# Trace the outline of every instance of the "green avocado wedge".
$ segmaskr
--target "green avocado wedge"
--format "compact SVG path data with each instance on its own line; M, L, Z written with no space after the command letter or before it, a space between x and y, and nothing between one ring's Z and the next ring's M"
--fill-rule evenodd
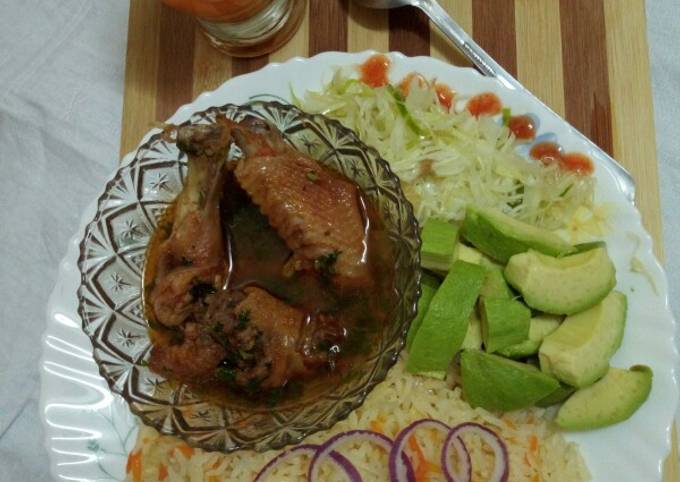
M558 256L569 254L575 251L574 247L555 234L551 232L517 220L497 210L467 205L466 216L462 225L462 236L483 253L502 263L507 263L511 256L532 249L549 255Z
M497 354L510 358L524 358L538 353L541 344L544 338L556 330L560 325L562 318L552 315L539 315L530 319L528 338L521 342L498 350Z
M466 350L481 350L483 341L482 336L481 321L476 314L476 310L473 310L469 322L467 331L461 349Z
M561 383L559 387L553 392L547 396L540 400L536 402L536 406L541 407L547 407L561 403L574 393L577 389L575 388Z
M567 317L556 331L545 337L539 351L539 355L541 370L572 386L581 388L592 384L606 374L610 359L620 346L623 338L627 307L627 300L625 295L617 291L612 291L601 303L583 312Z
M433 297L426 313L412 343L405 369L410 372L443 379L453 358L460 349L467 333L469 320L476 303L485 274L484 267L460 261L455 261L448 274Z
M632 367L628 370L616 368L610 368L605 377L589 387L578 390L565 402L559 410L555 420L558 426L567 430L587 430L599 428L615 424L630 418L647 399L652 387L653 372L648 366L638 365Z
M483 297L480 301L480 306L482 334L485 349L489 354L504 348L521 342L528 338L531 315L530 310L521 302L505 298L487 298Z
M464 398L474 407L480 407L492 411L509 411L529 407L554 392L559 386L559 381L529 365L477 350L467 350L461 353L461 373Z
M454 260L454 252L456 251L459 232L459 226L455 224L442 220L434 218L429 218L424 223L421 234L422 243L421 248L421 264L423 268L430 269L439 272L447 272Z
M439 280L434 276L424 272L421 277L421 288L422 292L417 305L417 314L415 318L412 322L407 335L406 344L407 350L410 350L415 335L419 328L432 299L440 284Z
M483 265L487 271L483 285L480 292L480 296L491 298L504 298L509 299L514 297L513 293L504 278L503 273L503 268L494 264L488 263L488 265Z
M600 247L576 254L559 258L545 255L533 250L512 256L504 270L505 277L509 284L521 293L526 304L535 309L546 313L571 315L585 310L597 304L612 290L616 283L616 274L614 266L605 249Z
M459 241L456 246L456 249L454 255L454 260L459 260L474 264L481 264L484 255L479 251L462 243Z

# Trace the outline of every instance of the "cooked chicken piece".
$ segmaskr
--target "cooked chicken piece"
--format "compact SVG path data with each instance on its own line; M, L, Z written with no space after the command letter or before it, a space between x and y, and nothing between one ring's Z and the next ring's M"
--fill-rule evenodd
M296 256L291 265L296 268L313 268L325 275L335 275L353 285L359 285L370 282L366 256L367 247L365 207L356 185L335 172L304 156L284 143L279 134L273 127L261 122L252 121L233 128L234 139L245 155L238 163L235 170L236 179L253 201L268 218L271 224Z
M283 386L288 380L307 374L308 370L305 366L303 358L298 346L305 320L304 312L290 306L261 289L254 287L244 289L246 295L245 299L236 306L235 311L238 316L247 317L249 324L260 333L261 339L262 362L267 366L267 375L259 384L263 388L274 388Z
M183 338L181 343L174 343L167 337L155 340L150 359L149 365L152 370L165 376L187 383L200 383L212 379L216 368L226 355L226 349L217 343L203 327L195 323L186 323L182 330Z
M332 315L307 316L300 310L287 304L260 288L248 287L243 290L224 290L207 296L194 315L195 319L204 327L208 327L211 334L225 349L225 355L215 375L234 385L249 389L258 388L269 389L282 387L290 380L303 377L333 362L329 348L345 339L345 333Z
M166 326L177 326L186 320L191 313L193 305L202 294L221 288L228 268L220 219L220 202L224 180L226 159L231 140L230 123L218 120L217 124L180 127L178 131L178 147L188 154L188 173L185 185L176 202L175 213L171 234L159 247L158 265L149 299L157 321Z

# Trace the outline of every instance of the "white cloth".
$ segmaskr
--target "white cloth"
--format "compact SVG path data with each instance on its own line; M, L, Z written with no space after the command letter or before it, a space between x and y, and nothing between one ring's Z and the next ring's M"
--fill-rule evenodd
M118 0L0 0L0 240L0 454L0 482L51 480L38 410L40 338L45 326L45 305L56 279L58 265L65 252L68 239L74 234L84 207L94 199L119 160L119 144L129 1Z
M0 237L0 472L0 481L24 481L41 482L50 480L38 410L40 339L45 323L45 302L55 282L58 264L64 254L67 241L77 228L83 208L92 201L118 161L128 10L127 0L0 0ZM680 299L680 260L678 256L680 187L680 141L676 133L680 110L680 55L676 48L680 40L680 9L677 0L649 0L648 5L654 81L667 264L674 301ZM680 314L680 302L675 305L676 316Z

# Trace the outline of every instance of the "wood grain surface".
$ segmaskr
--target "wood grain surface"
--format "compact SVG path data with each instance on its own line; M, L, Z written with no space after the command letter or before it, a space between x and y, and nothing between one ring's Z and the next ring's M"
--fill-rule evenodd
M442 4L477 41L535 94L629 169L637 181L637 204L646 227L653 237L657 256L663 257L655 139L644 0L439 0ZM295 56L308 56L328 50L357 51L368 49L400 51L408 55L430 55L458 65L470 65L427 20L422 13L410 7L389 11L368 10L347 0L308 0L306 19L290 42L268 56L245 60L227 58L209 46L191 19L162 6L155 0L135 0L130 2L130 13L121 142L121 155L133 150L143 135L157 122L167 119L179 106L190 101L204 91L214 89L230 77L257 70L271 61L281 62ZM665 482L680 482L676 465L678 455L676 443L665 466Z

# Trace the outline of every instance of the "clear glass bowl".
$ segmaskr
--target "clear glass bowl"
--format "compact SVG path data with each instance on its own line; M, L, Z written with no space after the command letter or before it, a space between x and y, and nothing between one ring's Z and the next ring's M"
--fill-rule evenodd
M92 341L94 358L112 391L123 396L133 412L145 423L164 433L181 437L193 446L225 452L246 448L262 451L298 442L311 433L330 427L361 404L370 390L384 379L403 346L405 334L415 314L420 290L419 252L420 242L418 227L411 205L404 196L398 179L375 150L362 143L355 134L337 122L320 115L309 115L290 105L258 101L243 106L225 105L194 114L187 123L202 124L214 122L215 116L223 114L237 121L249 116L265 119L277 127L288 142L307 155L336 169L355 181L381 212L394 249L396 302L391 323L386 326L378 343L371 347L365 363L354 370L354 376L348 377L315 398L302 404L281 407L245 409L241 406L222 406L204 399L187 386L168 381L148 368L147 361L151 348L142 302L142 280L147 244L164 210L181 190L186 173L186 158L167 135L155 134L139 148L133 160L119 169L99 199L95 218L86 226L78 263L81 279L78 295L83 328Z

